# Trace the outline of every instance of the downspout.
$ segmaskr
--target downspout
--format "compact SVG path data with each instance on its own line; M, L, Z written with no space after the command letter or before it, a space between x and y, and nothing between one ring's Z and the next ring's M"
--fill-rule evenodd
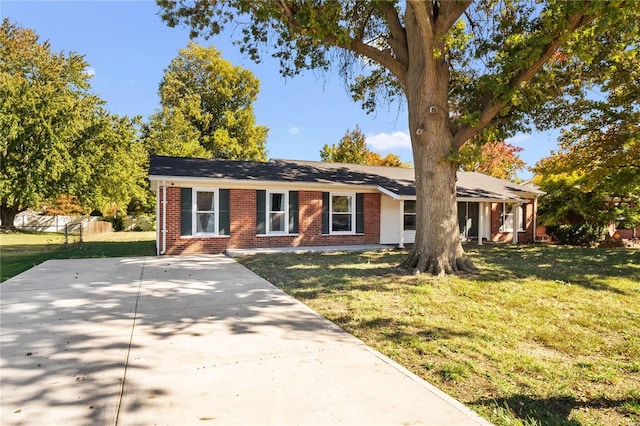
M161 229L160 224L161 226L160 215L160 206L161 202L160 197L160 182L157 182L156 199L156 255L159 256L160 254L160 241Z
M166 202L167 204L166 197L166 182L167 181L163 180L163 186L162 209L162 250L160 254L163 255L166 253Z
M399 230L400 228L399 237L400 237L399 242L398 248L402 249L405 248L404 243L404 201L400 199L399 204Z

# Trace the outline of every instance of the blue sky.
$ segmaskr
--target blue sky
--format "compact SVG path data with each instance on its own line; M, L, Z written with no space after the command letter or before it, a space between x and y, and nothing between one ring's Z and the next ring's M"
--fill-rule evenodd
M49 1L1 0L0 5L0 16L20 25L35 30L41 41L48 40L54 51L76 52L84 55L93 73L92 91L105 100L110 111L122 115L142 115L145 119L159 106L157 90L165 68L189 40L187 28L169 28L158 17L159 10L154 1ZM381 107L374 115L367 115L350 97L343 80L337 73L326 74L310 72L294 78L284 79L278 72L278 64L267 55L261 64L257 64L241 54L231 42L233 34L229 32L208 40L195 40L204 45L213 45L220 50L225 59L251 70L261 82L261 90L254 106L257 122L270 128L267 143L269 158L319 160L319 151L324 144L337 143L347 130L359 125L366 137L369 148L385 155L390 152L399 155L403 161L412 161L406 114L406 109ZM530 167L556 147L557 132L515 135L509 142L526 149L519 155ZM525 171L519 175L528 179L532 174Z

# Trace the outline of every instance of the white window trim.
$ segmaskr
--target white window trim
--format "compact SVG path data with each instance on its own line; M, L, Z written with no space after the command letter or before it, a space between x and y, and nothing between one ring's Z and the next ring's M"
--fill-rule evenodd
M219 235L219 222L220 218L219 201L219 188L211 188L201 187L197 188L193 187L192 190L192 235L195 237L210 237ZM197 192L214 192L214 233L206 232L197 232Z
M329 195L329 235L356 235L356 193L330 192ZM351 197L351 212L349 213L351 216L351 231L333 231L333 222L332 218L334 213L333 208L333 196L346 196ZM342 212L334 212L337 214L346 214L348 213Z
M266 194L265 207L266 235L289 235L289 190L275 191L266 190ZM271 228L270 214L273 212L270 210L271 204L271 194L283 194L284 198L285 230L283 231L272 231Z
M499 232L510 233L508 232L514 233L513 226L514 218L515 214L513 209L519 209L518 214L518 228L517 232L525 232L526 230L524 226L525 222L525 216L526 210L524 204L516 204L506 203L502 202L501 219L502 224L499 229ZM505 219L508 214L513 218L511 219L512 226L509 228L505 228ZM512 212L509 214L505 213L507 204L513 206Z

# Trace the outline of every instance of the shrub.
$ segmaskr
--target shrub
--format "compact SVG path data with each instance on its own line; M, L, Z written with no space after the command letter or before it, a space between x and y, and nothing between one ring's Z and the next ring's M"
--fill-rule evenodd
M588 246L593 245L603 238L606 230L604 227L588 224L567 224L563 225L550 225L546 227L546 233L556 240L561 244L566 245Z
M112 224L112 228L114 232L119 232L124 231L125 227L125 223L124 222L126 217L120 213L117 213L115 217L109 218L109 220Z

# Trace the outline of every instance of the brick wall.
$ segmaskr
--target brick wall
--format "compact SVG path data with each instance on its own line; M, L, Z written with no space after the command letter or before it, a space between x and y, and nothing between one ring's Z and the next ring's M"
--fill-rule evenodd
M500 232L500 203L491 203L491 241L498 242L513 242L513 232ZM533 201L524 205L525 223L525 232L518 232L518 243L526 243L533 242L534 240L533 218L534 208Z
M229 190L230 220L230 236L225 236L201 238L180 236L180 187L167 187L167 198L166 254L213 253L221 253L228 248L252 248L269 247L343 245L378 244L380 240L380 193L364 193L364 233L356 235L322 235L322 191L299 191L299 233L295 235L280 235L274 236L256 235L256 190L240 189ZM162 227L162 206L158 226Z

